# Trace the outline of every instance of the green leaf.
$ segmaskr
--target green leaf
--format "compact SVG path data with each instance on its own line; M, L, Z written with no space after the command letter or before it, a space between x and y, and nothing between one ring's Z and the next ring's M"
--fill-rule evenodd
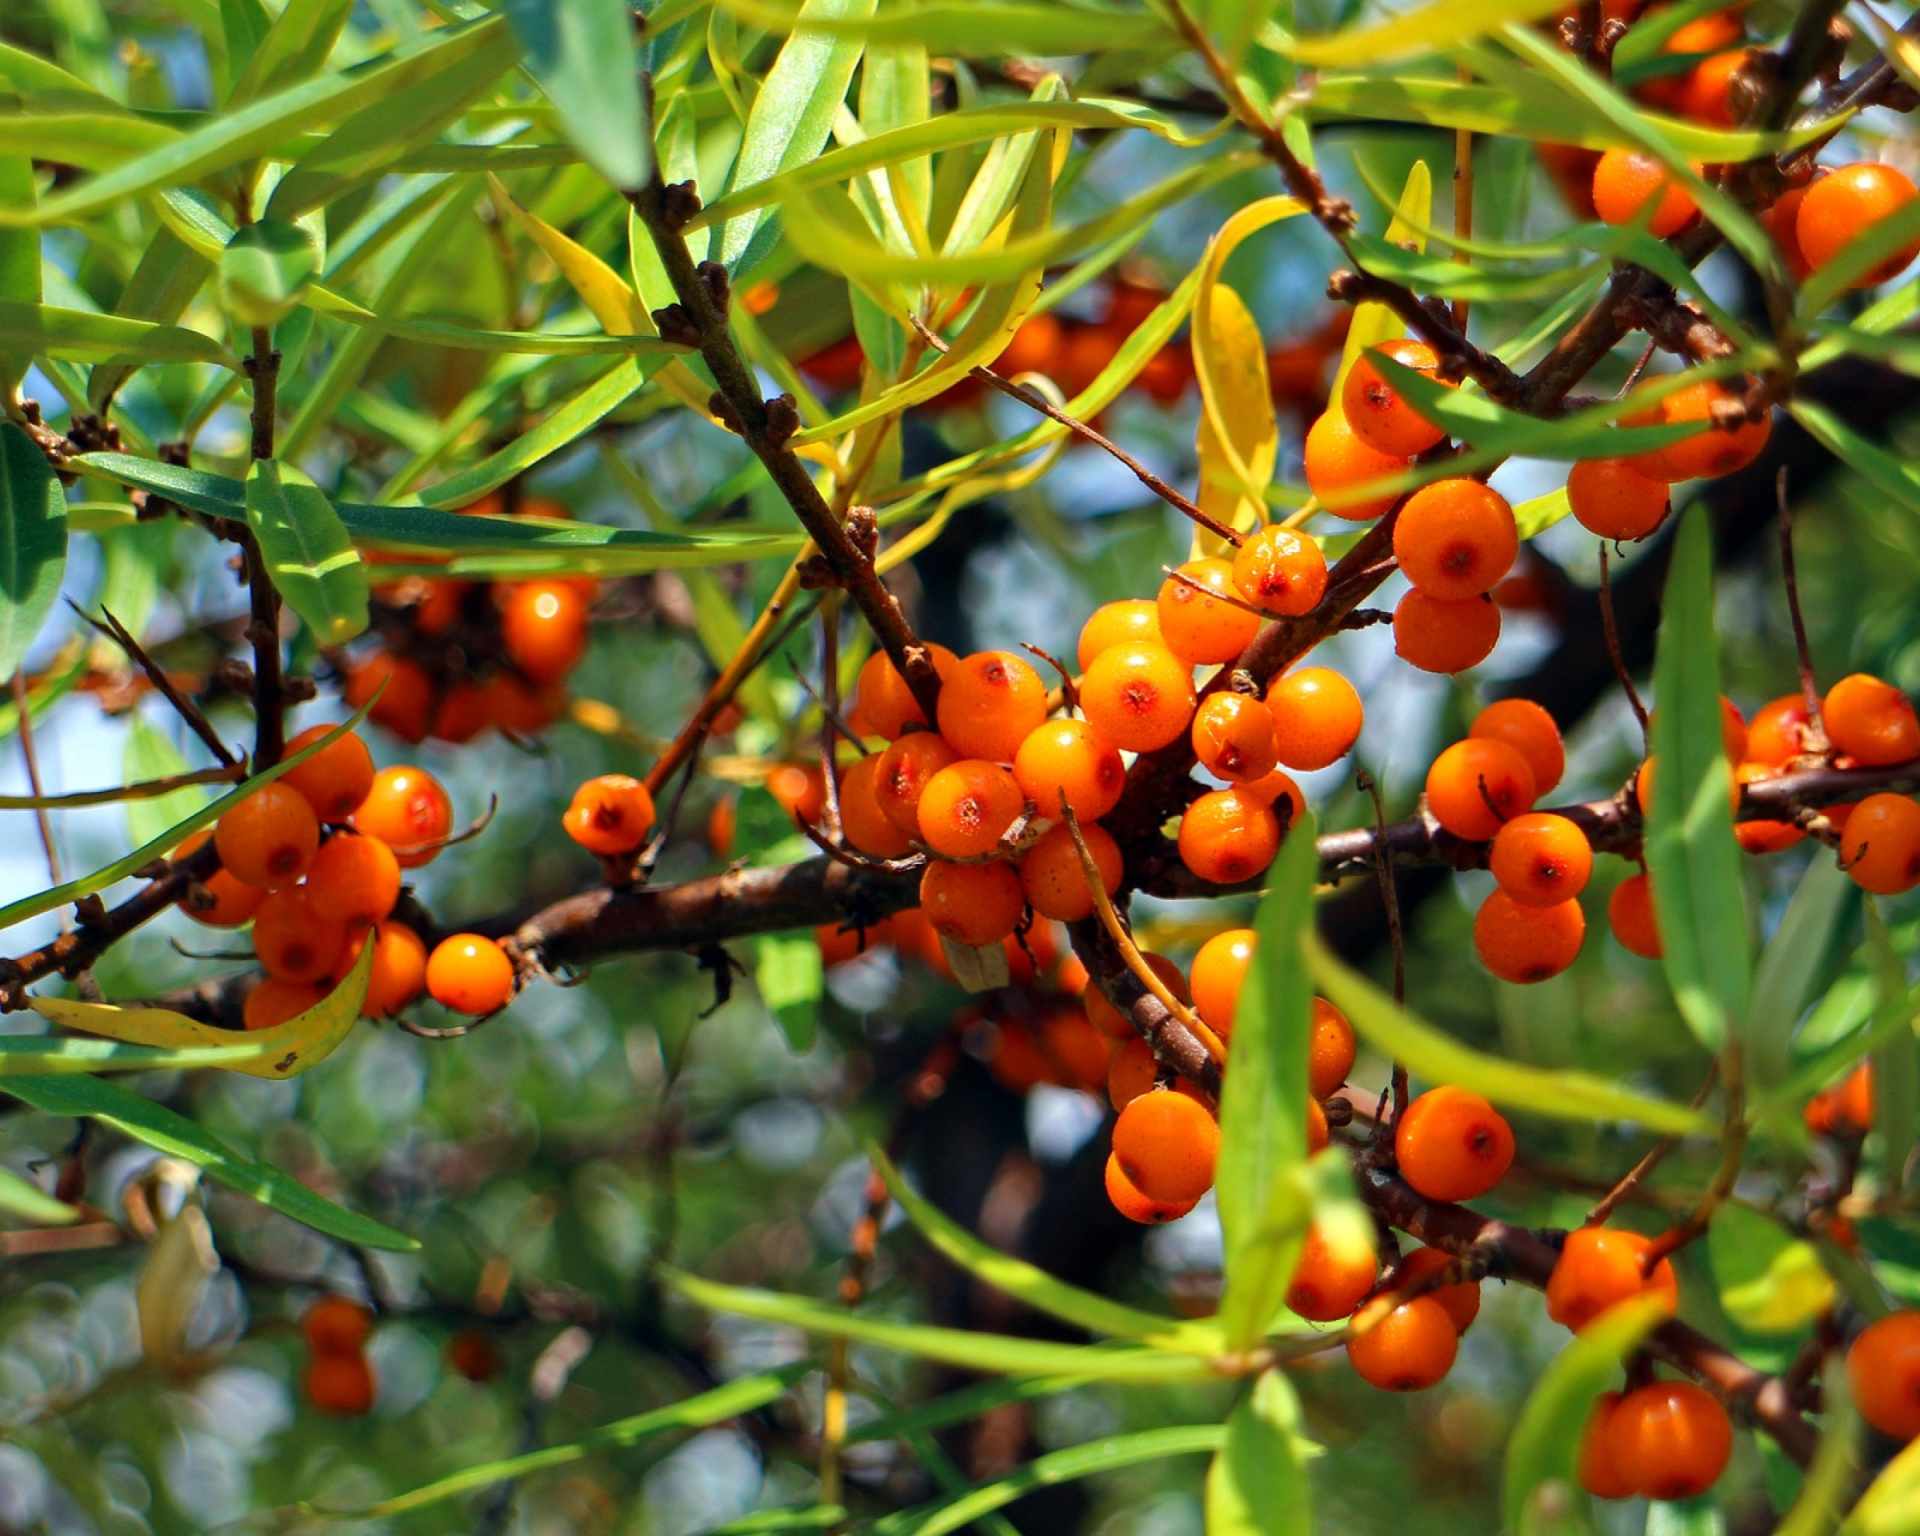
M652 136L638 83L642 61L636 44L633 8L628 0L505 0L504 8L526 66L557 111L564 132L589 163L621 191L645 185L652 171Z
M271 327L299 303L304 290L322 267L320 246L309 229L284 219L270 217L238 229L224 251L218 265L219 290L224 306L239 322L247 326Z
M1282 1372L1271 1368L1257 1379L1251 1391L1237 1403L1227 1421L1224 1440L1209 1469L1205 1488L1206 1536L1309 1536L1313 1529L1307 1468L1299 1450L1301 1411L1293 1386Z
M1707 1244L1710 1265L1722 1308L1743 1330L1758 1334L1777 1335L1793 1333L1829 1307L1835 1300L1836 1288L1812 1243L1796 1238L1767 1215L1735 1202L1723 1202L1712 1217Z
M1210 1322L1186 1322L1133 1308L1060 1281L1030 1263L998 1251L965 1229L913 1190L883 1151L872 1147L869 1154L895 1200L922 1235L949 1260L1010 1297L1092 1333L1109 1335L1176 1352L1212 1356L1222 1352L1221 1328Z
M1583 1500L1576 1474L1580 1443L1596 1398L1616 1380L1623 1360L1665 1315L1657 1301L1634 1300L1609 1309L1570 1341L1542 1375L1525 1402L1507 1443L1503 1484L1504 1529L1522 1536L1535 1528L1539 1504L1549 1489L1556 1500Z
M1802 396L1793 400L1787 409L1810 434L1870 485L1911 512L1920 512L1920 464L1893 453L1855 431L1823 405Z
M1522 539L1532 539L1572 514L1565 486L1515 505L1513 509L1517 531Z
M270 20L259 0L219 0L222 29L228 59L235 61L251 58L263 43L270 29Z
M237 369L237 362L220 343L194 330L81 310L0 300L0 347L8 351L85 362L124 362L128 363L203 362Z
M212 270L211 264L163 224L155 231L113 308L116 317L148 321L170 326L179 320ZM103 413L120 387L135 370L134 364L96 364L88 380L88 401L97 413Z
M128 784L170 777L187 771L188 765L172 741L143 717L135 715L123 755L123 775ZM128 838L136 844L148 844L205 804L208 794L203 786L187 785L162 796L127 801Z
M26 305L38 305L42 297L41 251L39 237L29 230L0 230L0 299ZM23 154L0 155L0 203L28 206L37 198L37 183L31 159ZM32 359L26 352L0 348L0 396L11 401Z
M0 678L11 678L19 668L57 598L64 575L67 549L66 503L60 484L44 455L23 430L11 422L0 422Z
M39 159L58 154L61 162L85 170L110 171L139 156L158 152L180 142L180 132L163 124L116 111L68 110L0 111L0 138L13 152ZM24 228L31 220L7 220Z
M1664 968L1682 1016L1704 1048L1717 1052L1732 1033L1745 1035L1752 973L1752 945L1730 806L1731 771L1721 746L1719 642L1715 619L1711 524L1704 516L1681 517L1663 597L1654 675L1655 711L1651 735L1654 781L1644 846L1661 923Z
M79 1210L45 1193L37 1186L9 1169L0 1168L0 1213L35 1226L69 1225L79 1220L81 1215Z
M1361 266L1369 273L1426 292L1475 300L1509 302L1553 296L1585 281L1588 269L1568 262L1553 271L1514 271L1466 264L1405 249L1376 237L1355 233L1349 236L1349 246Z
M823 966L818 945L810 931L794 933L770 933L759 935L755 945L755 985L765 1006L774 1016L794 1053L809 1051L817 1035L819 1003L823 992Z
M0 41L0 78L14 91L30 99L58 98L76 98L103 104L112 104L98 89L79 76L51 61L9 42Z
M272 460L260 460L248 467L245 496L247 521L257 541L273 585L322 646L338 646L365 630L369 621L369 584L366 568L336 512L324 494L293 471L285 471Z
M1168 49L1178 44L1173 31L1156 16L1139 11L1089 10L1045 0L904 0L867 19L840 16L803 6L798 10L766 0L717 0L723 10L772 31L864 39L869 44L917 42L931 53L981 57L1035 54L1043 56L1140 49Z
M1531 21L1562 9L1557 0L1430 0L1426 5L1369 24L1352 26L1331 34L1291 38L1283 51L1300 62L1320 66L1370 65L1443 50L1476 40L1510 23Z
M1611 1080L1582 1072L1549 1070L1477 1052L1432 1028L1333 956L1311 932L1302 937L1309 968L1321 993L1345 1013L1357 1032L1382 1052L1432 1082L1458 1084L1491 1100L1547 1117L1593 1123L1636 1122L1650 1132L1673 1135L1713 1135L1718 1128L1699 1111L1624 1089ZM1712 738L1717 749L1719 739L1717 723Z
M982 1416L990 1410L1011 1403L1026 1403L1087 1386L1086 1377L995 1378L984 1380L903 1409L881 1415L849 1427L848 1443L915 1436Z
M257 49L251 53L229 96L228 107L239 107L273 89L308 78L322 68L353 9L353 0L288 0Z
M31 1076L61 1076L117 1072L197 1069L259 1059L270 1048L234 1033L232 1044L184 1048L145 1046L112 1041L57 1038L46 1036L0 1036L0 1077Z
M760 1511L714 1529L708 1536L774 1536L778 1533L824 1530L845 1524L848 1512L840 1505L815 1505L813 1506Z
M1808 865L1775 931L1762 948L1755 969L1746 1038L1755 1077L1763 1084L1777 1083L1787 1071L1794 1029L1802 1013L1825 989L1840 953L1842 940L1859 906L1859 889L1831 859L1816 858Z
M866 144L895 131L911 131L928 123L931 117L931 73L926 49L915 42L869 47L862 64L858 115ZM924 230L931 216L932 175L923 155L898 163L886 162L889 172L885 180L890 195L914 226ZM826 151L809 162L812 168L838 151ZM796 166L789 176L809 167Z
M1824 1406L1825 1422L1818 1446L1803 1479L1799 1496L1774 1531L1774 1536L1831 1536L1839 1527L1860 1476L1861 1422L1850 1392L1834 1391ZM1824 1375L1827 1381L1838 1381L1843 1367L1838 1358L1832 1358Z
M1234 1016L1231 1071L1225 1074L1220 1103L1221 1144L1216 1178L1226 1286L1219 1317L1231 1348L1247 1349L1262 1336L1281 1307L1304 1234L1307 1203L1300 1194L1306 1162L1307 1061L1312 1011L1311 984L1299 958L1301 937L1311 927L1317 867L1314 818L1309 813L1288 830L1254 920L1255 951Z
M0 1078L0 1090L44 1112L67 1117L90 1118L162 1152L192 1162L213 1179L299 1223L347 1243L392 1251L415 1251L421 1246L414 1238L324 1199L277 1168L237 1156L203 1127L168 1108L90 1076Z
M1882 1184L1889 1194L1897 1197L1903 1188L1907 1165L1915 1144L1916 1118L1920 1113L1920 1043L1909 1025L1913 1016L1904 963L1893 944L1875 901L1865 902L1868 944L1875 982L1875 1033L1878 1042L1872 1054L1874 1102L1873 1124L1881 1140L1879 1166Z

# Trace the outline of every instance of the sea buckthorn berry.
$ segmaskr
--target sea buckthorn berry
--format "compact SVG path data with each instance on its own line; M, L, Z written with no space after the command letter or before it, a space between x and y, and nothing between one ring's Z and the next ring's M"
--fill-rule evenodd
M1397 1306L1366 1332L1350 1336L1346 1346L1349 1360L1358 1375L1378 1389L1401 1392L1428 1389L1445 1377L1457 1354L1459 1336L1446 1309L1430 1296L1418 1296Z
M1644 872L1632 876L1616 885L1609 897L1608 908L1609 927L1616 940L1632 953L1651 959L1660 959L1663 949L1654 912L1651 878Z
M1550 906L1575 897L1585 888L1592 871L1592 848L1585 833L1568 818L1550 813L1526 813L1505 823L1496 833L1491 846L1490 868L1501 889L1523 906Z
M1671 1262L1663 1257L1649 1269L1652 1240L1636 1232L1589 1225L1568 1233L1546 1289L1548 1317L1575 1332L1581 1331L1609 1308L1642 1295L1656 1299L1663 1311L1670 1313L1678 1308L1678 1282Z
M427 989L434 999L452 1011L477 1016L490 1014L505 1006L512 996L515 977L513 964L499 944L490 938L468 932L450 936L436 945L428 958L425 977Z
M1353 431L1376 451L1406 460L1434 446L1446 435L1443 428L1429 420L1401 396L1373 359L1381 355L1438 383L1438 357L1424 341L1403 339L1369 348L1354 361L1342 389L1341 407Z
M879 946L882 937L876 929L830 923L815 926L814 934L824 968L829 968L845 963Z
M1719 697L1721 734L1723 751L1730 765L1737 765L1747 759L1748 726L1737 705L1723 693Z
M1113 1042L1107 1076L1107 1087L1110 1103L1116 1112L1124 1109L1132 1100L1149 1091L1156 1085L1160 1068L1151 1048L1142 1038L1136 1037Z
M363 834L343 832L330 837L318 850L310 867L306 884L314 911L355 931L381 922L391 913L400 893L401 873L398 861L385 842Z
M1593 197L1597 217L1610 225L1628 225L1645 216L1649 233L1660 239L1676 233L1694 219L1699 209L1685 184L1652 155L1639 151L1616 148L1605 151L1594 168Z
M956 662L942 682L937 708L939 732L962 757L1011 763L1025 737L1043 723L1047 714L1047 688L1035 669L1015 654L1002 651L978 652Z
M1048 1009L1041 1021L1038 1033L1042 1049L1057 1066L1062 1084L1090 1092L1102 1091L1107 1081L1110 1047L1104 1036L1088 1022L1082 1010L1066 1002Z
M565 692L557 686L533 687L508 671L494 672L482 685L490 720L495 728L510 735L533 736L560 718L566 707Z
M501 606L502 643L509 659L524 676L538 683L552 683L568 675L584 656L588 640L588 603L576 586L563 580L539 580L512 584L503 595Z
M1840 863L1852 880L1863 889L1876 894L1893 895L1920 885L1920 804L1910 797L1891 793L1878 793L1865 797L1848 815L1840 846Z
M1711 1487L1724 1469L1732 1449L1732 1429L1726 1411L1715 1397L1692 1382L1662 1381L1627 1392L1607 1420L1607 1440L1613 1463L1633 1479L1635 1491L1647 1498L1668 1501L1697 1497Z
M1136 1038L1136 1031L1130 1017L1122 1014L1098 987L1088 986L1083 993L1083 1007L1090 1021L1106 1035L1121 1039ZM1144 951L1141 958L1171 994L1183 1003L1192 1002L1187 980L1178 965L1163 955Z
M1754 461L1765 447L1771 432L1771 418L1764 410L1736 426L1709 425L1708 430L1633 457L1628 461L1638 472L1668 482L1719 477L1736 472ZM1629 423L1669 425L1713 423L1715 403L1736 399L1726 385L1716 380L1689 384L1664 397L1651 410L1628 418Z
M1490 703L1476 715L1468 730L1469 738L1501 741L1514 748L1527 762L1533 774L1537 796L1548 794L1558 785L1564 772L1565 756L1561 733L1552 716L1540 705L1528 699L1510 698Z
M763 786L787 815L802 823L813 825L819 821L825 806L824 773L818 764L783 763L768 771Z
M1154 1200L1139 1190L1124 1172L1116 1155L1110 1154L1105 1166L1105 1186L1109 1199L1117 1211L1129 1220L1144 1225L1159 1225L1178 1219L1191 1211L1197 1200L1174 1202Z
M454 744L463 744L476 738L492 723L489 699L482 685L464 681L453 684L443 693L435 710L430 734L436 738Z
M267 784L233 806L215 823L214 838L223 867L239 880L270 892L295 883L305 872L318 849L320 824L306 798L279 782Z
M1486 659L1496 645L1502 627L1500 606L1484 597L1457 602L1440 600L1414 588L1401 596L1394 609L1393 622L1396 655L1414 667L1434 673L1453 674L1470 669Z
M310 1350L317 1355L354 1354L363 1348L373 1326L373 1314L364 1306L341 1295L326 1295L317 1299L302 1316L301 1329Z
M1370 1244L1334 1245L1319 1226L1309 1226L1285 1295L1286 1306L1308 1321L1333 1322L1350 1316L1371 1291L1378 1269L1378 1258Z
M1103 604L1094 610L1080 632L1077 648L1077 662L1081 671L1086 671L1101 652L1123 644L1148 643L1163 644L1159 628L1158 604L1150 599L1124 599Z
M1121 1171L1134 1186L1151 1199L1172 1205L1196 1202L1213 1183L1220 1138L1219 1127L1212 1114L1197 1100L1175 1091L1157 1089L1132 1101L1120 1114L1113 1129L1112 1149Z
M655 809L652 795L643 782L626 774L603 774L587 780L576 789L563 819L564 830L577 843L596 855L611 856L630 853L642 846L655 822Z
M1392 1277L1393 1289L1398 1293L1417 1291L1432 1298L1447 1312L1457 1334L1464 1334L1476 1318L1480 1304L1480 1290L1476 1281L1464 1279L1425 1290L1420 1288L1453 1265L1453 1256L1442 1249L1422 1245L1407 1253L1395 1267Z
M1577 1466L1578 1479L1585 1491L1597 1498L1616 1500L1632 1497L1635 1491L1634 1480L1614 1460L1608 1432L1613 1414L1622 1397L1618 1392L1606 1392L1596 1398L1581 1438Z
M357 735L350 731L287 772L280 781L306 798L319 820L325 823L344 823L365 798L372 785L375 772L369 751ZM296 734L286 745L287 756L293 756L337 727L319 723Z
M1680 26L1661 44L1660 55L1682 57L1716 54L1741 42L1744 31L1737 5L1721 10L1712 11ZM1671 113L1684 113L1691 71L1662 73L1645 80L1634 88L1634 94L1642 101ZM1614 7L1610 2L1608 20ZM1621 19L1634 19L1631 13Z
M1738 819L1734 826L1735 838L1741 848L1749 854L1762 855L1779 852L1801 841L1805 834L1791 822L1767 819ZM1777 771L1761 763L1743 762L1734 766L1732 777L1734 808L1738 811L1740 786L1764 781L1777 776Z
M910 852L911 840L885 813L877 794L877 782L881 764L880 755L868 755L851 764L840 779L839 798L842 829L846 842L855 849L877 858L888 859L900 857Z
M219 928L238 928L249 921L266 893L260 887L243 882L226 869L219 869L198 885L207 898L204 904L196 905L192 890L177 903L181 911L203 925ZM174 861L185 861L214 836L212 828L204 828L188 837L173 853Z
M1163 644L1127 643L1103 650L1087 667L1080 684L1080 702L1087 719L1101 735L1123 751L1148 752L1169 744L1187 730L1196 702L1191 668Z
M1901 211L1920 194L1911 180L1897 168L1883 163L1863 162L1836 169L1809 186L1796 214L1795 229L1801 253L1815 271L1832 263L1857 239L1884 220ZM1920 240L1903 246L1878 265L1856 278L1849 286L1857 288L1883 283L1904 269L1920 249Z
M325 988L312 982L294 981L268 975L262 977L247 994L242 1011L243 1027L250 1031L273 1028L318 1005L328 995Z
M1831 686L1822 702L1822 720L1833 747L1863 767L1888 766L1920 757L1920 721L1910 700L1898 688L1866 674L1852 674Z
M1506 821L1527 811L1538 796L1534 778L1526 758L1515 748L1499 740L1471 737L1446 747L1429 767L1425 788L1429 810L1447 831L1464 840L1483 841L1492 838Z
M1519 549L1518 533L1510 505L1499 493L1471 478L1454 478L1434 482L1413 493L1402 508L1394 526L1393 547L1400 569L1415 588L1443 601L1464 601L1490 591L1512 566Z
M1566 486L1569 505L1577 522L1603 539L1625 541L1642 539L1655 531L1666 517L1671 502L1667 484L1642 473L1630 458L1585 459L1572 466Z
M1745 757L1750 760L1780 770L1805 750L1802 733L1810 721L1804 695L1795 693L1773 699L1758 709L1749 723Z
M361 1353L321 1354L309 1360L302 1379L307 1397L317 1410L335 1416L359 1416L370 1412L376 1393L372 1367Z
M1208 1026L1224 1040L1230 1038L1239 995L1255 953L1255 933L1251 928L1225 930L1207 939L1196 952L1189 974L1194 1009Z
M1311 1156L1322 1150L1329 1144L1330 1130L1323 1107L1318 1100L1309 1097L1305 1107L1306 1122L1305 1147L1307 1155Z
M433 776L416 767L405 765L385 768L376 774L373 787L353 816L354 829L390 844L402 869L419 867L435 859L452 828L452 806L444 790Z
M875 651L862 665L855 688L855 706L872 732L889 740L897 739L908 725L929 725L912 691L885 651ZM944 680L959 659L951 650L938 644L929 644L936 675Z
M1577 957L1585 936L1585 917L1577 900L1567 900L1551 906L1525 906L1513 900L1504 890L1494 890L1476 912L1473 932L1476 951L1487 970L1500 979L1521 985L1545 981L1567 969Z
M1068 806L1082 822L1098 820L1116 806L1125 787L1125 768L1119 750L1084 719L1048 720L1024 738L1013 760L1013 775L1023 793L1042 816L1058 817L1063 795Z
M1789 189L1759 214L1760 222L1778 251L1787 271L1795 283L1804 283L1814 270L1799 246L1798 214L1811 184Z
M427 955L425 944L413 929L395 920L382 921L373 932L374 957L369 970L367 988L360 1011L362 1017L373 1019L392 1017L419 997L424 990ZM350 939L339 968L346 971L357 961L365 934Z
M434 684L424 669L410 659L381 652L349 667L343 682L343 701L356 710L367 706L379 694L378 701L373 703L368 717L408 742L417 743L425 739L434 706Z
M1265 701L1274 719L1277 760L1288 769L1305 772L1329 766L1352 749L1364 722L1364 708L1357 692L1342 674L1326 667L1303 667L1289 672L1271 682Z
M1386 453L1361 438L1341 413L1329 410L1317 418L1307 432L1304 447L1304 474L1311 492L1334 515L1355 522L1372 521L1388 512L1397 498L1390 494L1355 501L1346 495L1353 488L1406 471L1410 456Z
M448 1341L446 1356L449 1367L458 1375L477 1384L486 1384L498 1375L502 1364L498 1350L485 1333L477 1329L462 1329Z
M1284 771L1276 770L1259 779L1235 786L1240 794L1268 805L1273 809L1283 831L1297 822L1307 809L1306 798L1299 785Z
M1197 878L1215 884L1226 885L1253 878L1270 865L1280 845L1280 826L1271 806L1231 789L1207 792L1192 802L1182 815L1177 846L1183 863Z
M1025 799L1011 773L994 763L966 758L939 770L926 782L917 807L919 838L937 854L950 858L977 857L995 851L1006 831L1023 812Z
M1851 1131L1854 1135L1863 1136L1873 1128L1875 1117L1874 1071L1871 1061L1862 1061L1842 1082L1836 1091L1835 1129Z
M1847 1352L1847 1370L1851 1395L1863 1418L1881 1433L1902 1441L1920 1437L1920 1311L1898 1311L1871 1324L1861 1332Z
M903 736L880 755L875 782L875 796L884 815L897 828L911 836L919 836L918 807L927 783L935 774L959 761L958 756L942 738L932 732L914 732Z
M1319 545L1312 537L1271 525L1249 536L1233 557L1231 570L1234 588L1247 601L1277 615L1298 616L1310 611L1320 602L1327 585L1327 563Z
M1395 1126L1395 1154L1402 1178L1428 1199L1451 1202L1472 1199L1489 1192L1501 1181L1512 1161L1516 1144L1510 1125L1483 1097L1453 1085L1442 1085L1414 1098Z
M1256 698L1230 691L1220 691L1202 698L1194 714L1191 735L1196 758L1207 771L1236 784L1260 779L1272 772L1277 761L1274 718L1268 707Z
M1332 1095L1349 1077L1356 1057L1356 1039L1351 1024L1343 1013L1325 998L1315 997L1313 1001L1308 1047L1309 1092L1314 1099L1325 1099Z
M265 972L287 981L314 982L333 974L348 937L344 923L325 917L315 910L307 886L296 886L269 893L255 914L252 936L254 948Z
M1025 902L1019 877L1006 863L956 864L937 860L927 863L920 886L920 904L938 935L974 949L998 943L1015 931Z
M1725 129L1738 126L1741 116L1736 98L1737 79L1756 50L1740 48L1715 53L1700 63L1685 77L1680 108L1688 119L1713 127Z
M1035 911L1045 917L1072 923L1090 915L1096 908L1070 828L1063 824L1048 830L1020 859L1018 882ZM1080 830L1099 873L1103 889L1110 897L1118 888L1124 870L1119 846L1104 828L1088 824Z
M1227 662L1239 657L1260 629L1260 617L1208 593L1235 596L1234 567L1222 558L1189 561L1163 581L1156 598L1162 641L1180 660L1194 665Z

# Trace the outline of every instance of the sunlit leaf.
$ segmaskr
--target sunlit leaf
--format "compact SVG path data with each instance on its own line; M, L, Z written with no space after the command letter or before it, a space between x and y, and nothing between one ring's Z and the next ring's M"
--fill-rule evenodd
M274 587L324 646L338 646L364 630L368 625L370 586L366 568L343 523L324 494L296 471L285 470L272 460L258 460L249 467L245 487L246 515Z
M0 1167L0 1215L35 1226L58 1226L69 1225L79 1220L82 1213L74 1207L54 1198L10 1169Z
M57 598L65 570L67 550L67 508L62 488L45 456L21 428L10 422L0 422L0 678L10 679L19 668Z
M227 1030L218 1032L223 1038L218 1044L177 1048L165 1048L38 1036L0 1036L0 1076L42 1076L227 1067L257 1059L265 1048L256 1039ZM34 1005L52 999L34 999Z
M505 0L504 9L529 71L557 110L568 137L591 164L619 190L637 189L645 183L652 169L652 136L640 87L641 59L636 45L634 12L627 0Z
M1278 1369L1264 1372L1227 1418L1224 1440L1208 1472L1205 1494L1207 1536L1308 1536L1313 1529L1309 1481L1305 1463L1298 1449L1301 1413L1297 1396L1286 1376Z
M1430 0L1413 10L1329 34L1294 37L1286 43L1287 52L1302 63L1320 66L1378 64L1423 53L1434 52L1475 40L1513 22L1527 22L1561 10L1560 0Z
M1766 1215L1738 1203L1725 1202L1715 1211L1708 1232L1708 1257L1722 1307L1733 1320L1750 1333L1787 1334L1799 1329L1831 1305L1837 1292L1812 1243L1795 1237Z

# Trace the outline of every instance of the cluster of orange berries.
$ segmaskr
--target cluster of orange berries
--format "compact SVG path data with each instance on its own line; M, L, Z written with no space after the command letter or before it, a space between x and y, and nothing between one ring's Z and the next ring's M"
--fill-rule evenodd
M496 942L474 934L454 934L429 950L415 929L391 917L401 895L402 872L434 860L452 830L452 804L437 779L415 766L395 766L376 771L366 745L351 731L243 800L181 847L183 857L212 838L222 867L182 898L181 909L198 922L221 929L251 925L251 942L264 974L247 995L242 1016L248 1030L274 1027L317 1005L356 962L368 941L374 948L362 1013L367 1018L391 1017L425 992L455 1011L480 1015L504 1006L514 988L514 965ZM295 753L335 729L323 723L303 731L287 745Z
M339 1295L325 1295L316 1300L302 1317L301 1326L310 1354L302 1382L311 1405L323 1412L341 1416L360 1416L370 1411L376 1392L375 1377L364 1348L372 1327L372 1314L363 1306Z
M375 586L379 627L386 642L346 666L343 695L356 709L380 693L369 717L404 740L416 744L430 737L454 744L469 742L492 728L517 737L535 735L559 718L565 707L565 680L585 654L598 582L590 576L555 577L491 583L417 576ZM566 518L565 509L552 501L528 500L513 517L545 521ZM473 516L507 516L504 500L497 493L460 510Z

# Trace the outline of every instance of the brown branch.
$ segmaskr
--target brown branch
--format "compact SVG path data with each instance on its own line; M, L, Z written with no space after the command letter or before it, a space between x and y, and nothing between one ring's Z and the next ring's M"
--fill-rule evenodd
M1801 690L1807 713L1807 722L1803 730L1804 749L1810 754L1824 753L1828 746L1821 710L1822 704L1800 600L1792 535L1792 518L1788 486L1788 468L1782 465L1776 478L1776 492L1783 581L1795 645Z
M1598 601L1608 655L1617 679L1641 729L1644 746L1650 730L1650 715L1638 692L1624 658L1613 604L1607 543L1603 538L1599 543L1599 570Z
M24 673L17 668L11 679L11 690L16 709L22 758L36 815L36 821L51 884L57 886L65 882L44 791L35 744L30 703L28 698Z
M250 621L246 632L254 653L253 699L256 719L255 770L276 764L285 749L284 714L287 702L280 651L280 600L256 539L245 524L232 524L234 541L241 546L244 572L249 592ZM282 355L272 347L270 330L256 326L252 333L252 354L243 361L252 390L250 455L256 461L270 460L274 457L277 381Z

